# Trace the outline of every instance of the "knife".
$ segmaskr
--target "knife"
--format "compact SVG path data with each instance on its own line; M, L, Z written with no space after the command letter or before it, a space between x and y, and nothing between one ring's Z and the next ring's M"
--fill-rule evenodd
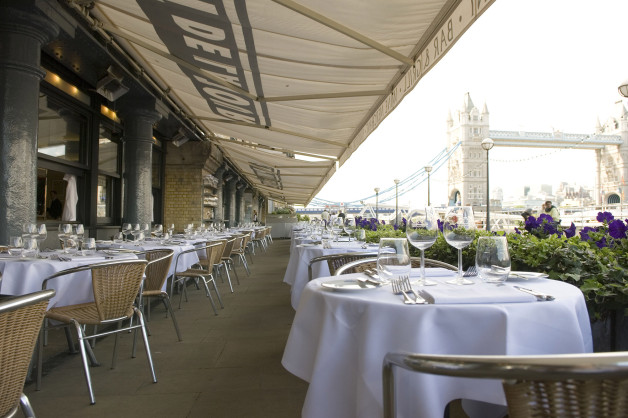
M537 297L538 300L543 301L551 301L555 299L552 295L547 294L532 290L532 289L525 288L518 286L512 286L515 288L521 291L532 295L536 297Z

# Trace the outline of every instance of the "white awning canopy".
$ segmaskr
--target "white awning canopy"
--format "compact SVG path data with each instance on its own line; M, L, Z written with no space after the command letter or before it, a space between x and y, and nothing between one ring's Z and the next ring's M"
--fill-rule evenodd
M341 1L295 0L98 0L92 9L79 8L115 39L165 94L183 110L254 186L267 196L293 204L307 204L333 175L337 164L342 165L368 136L494 0L345 0Z

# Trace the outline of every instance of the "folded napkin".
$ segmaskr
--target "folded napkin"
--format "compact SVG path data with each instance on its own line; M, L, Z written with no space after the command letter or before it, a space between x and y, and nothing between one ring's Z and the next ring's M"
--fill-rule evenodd
M453 276L457 275L457 272L443 268L438 267L434 268L426 267L425 271L426 273L426 277L446 277ZM420 268L412 268L410 275L411 278L416 278L420 277L421 273L420 272Z
M430 303L439 304L466 304L489 303L512 303L533 302L537 301L536 297L518 290L508 285L499 285L483 283L479 282L472 285L466 285L460 286L441 283L437 286L422 288L418 289L419 293Z

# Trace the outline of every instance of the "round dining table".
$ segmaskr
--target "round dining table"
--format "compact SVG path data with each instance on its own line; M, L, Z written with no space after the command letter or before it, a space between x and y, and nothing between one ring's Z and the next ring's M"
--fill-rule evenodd
M539 301L533 296L518 299L517 303L496 299L481 301L476 298L486 284L455 286L444 283L455 273L427 268L429 278L438 282L437 287L456 296L467 294L474 295L466 304L464 297L453 298L459 302L408 305L403 303L402 296L393 294L389 285L376 287L368 286L350 289L335 284L367 277L359 273L311 280L303 289L281 363L288 371L310 383L301 415L306 418L374 418L383 416L382 364L385 354L394 351L437 354L518 355L574 353L592 352L592 340L589 318L583 295L579 289L563 282L541 278L507 282L503 286L519 285L553 295L555 300ZM470 399L506 405L500 381L466 379L413 373L402 370L396 375L398 417L442 417L446 404L455 399ZM513 288L504 288L504 295L519 292Z
M291 305L295 310L298 306L301 294L309 279L308 272L308 267L311 260L316 257L327 255L355 252L371 252L376 254L378 250L378 244L369 244L365 248L355 240L351 241L338 241L330 243L330 248L325 248L319 243L304 243L296 245L290 255L289 261L285 272L283 282L288 283L291 287ZM324 261L312 264L312 278L329 276L330 272L326 262Z

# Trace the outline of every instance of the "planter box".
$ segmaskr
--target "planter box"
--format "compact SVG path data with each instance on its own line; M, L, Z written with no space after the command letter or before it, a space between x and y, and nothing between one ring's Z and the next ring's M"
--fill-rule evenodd
M290 238L290 234L294 225L298 223L296 215L286 214L266 214L266 226L272 226L271 234L273 238Z
M603 320L596 320L591 323L594 351L597 352L620 351L628 351L628 317L625 316L623 311L613 311L613 313Z

